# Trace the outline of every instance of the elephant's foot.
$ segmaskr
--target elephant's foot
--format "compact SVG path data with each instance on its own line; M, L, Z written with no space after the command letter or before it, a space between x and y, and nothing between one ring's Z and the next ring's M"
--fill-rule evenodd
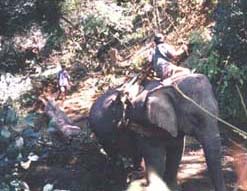
M182 187L179 185L175 183L173 184L168 184L169 189L172 191L182 191Z
M177 174L176 176L173 174L176 174L171 172L171 171L169 171L164 175L163 179L167 184L169 188L173 191L182 191L182 189L181 184L180 186L177 182L177 177L176 179Z
M130 172L127 176L127 183L130 183L136 180L145 178L145 172L142 170L137 170Z
M174 190L170 190L167 185L162 179L156 172L151 170L152 171L149 171L146 178L147 182L146 183L148 184L144 185L142 185L146 187L145 190L146 191L172 191Z

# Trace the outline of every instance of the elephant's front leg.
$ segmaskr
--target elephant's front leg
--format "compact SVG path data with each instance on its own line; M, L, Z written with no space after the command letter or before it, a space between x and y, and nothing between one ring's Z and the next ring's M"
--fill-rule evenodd
M223 175L221 161L222 154L221 147L221 141L219 136L215 136L215 137L208 138L202 143L204 152L205 154L207 164L210 176L216 191L226 191L226 189Z
M164 179L165 181L172 190L179 190L179 186L177 184L177 176L179 165L181 161L184 149L184 145L185 141L184 135L180 135L176 138L174 138L172 137L171 139L167 140L167 145L166 149L167 153L166 162L166 168L164 176Z
M222 166L221 162L222 154L221 141L219 131L217 127L216 121L210 120L205 120L205 124L203 129L201 128L200 130L196 131L196 134L198 141L202 144L207 164L210 177L215 188L215 191L226 191L226 189L222 170Z
M166 150L162 140L158 138L150 137L141 137L138 139L138 143L142 154L144 158L146 170L147 180L148 184L153 184L152 179L155 177L160 178L158 179L162 180L164 172L165 172L166 151Z

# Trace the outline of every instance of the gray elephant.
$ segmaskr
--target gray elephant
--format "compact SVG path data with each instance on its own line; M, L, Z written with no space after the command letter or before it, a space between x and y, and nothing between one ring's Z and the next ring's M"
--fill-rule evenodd
M147 179L149 177L150 172L156 172L173 190L177 183L176 177L179 164L182 156L184 145L184 136L189 135L194 136L202 145L206 159L209 173L213 184L216 191L224 191L226 190L221 167L221 143L217 120L210 116L180 94L174 86L176 86L186 95L193 99L194 101L213 114L217 116L218 112L217 103L213 93L211 85L206 77L201 74L191 74L177 79L175 85L166 87L162 86L161 81L146 81L142 83L143 91L139 95L131 98L125 104L120 100L122 92L117 89L108 92L99 98L92 107L90 114L90 124L98 137L109 146L111 140L120 131L117 124L123 119L123 116L130 121L130 125L125 127L133 135L132 140L130 148L136 150L144 158L147 171ZM103 103L100 106L99 102Z

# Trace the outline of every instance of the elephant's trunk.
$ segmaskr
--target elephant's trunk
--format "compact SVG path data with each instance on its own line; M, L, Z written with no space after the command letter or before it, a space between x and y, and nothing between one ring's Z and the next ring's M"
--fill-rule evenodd
M222 171L221 158L222 156L220 135L217 136L217 135L213 137L207 137L202 143L203 148L207 164L210 177L215 188L215 191L226 191L226 189Z

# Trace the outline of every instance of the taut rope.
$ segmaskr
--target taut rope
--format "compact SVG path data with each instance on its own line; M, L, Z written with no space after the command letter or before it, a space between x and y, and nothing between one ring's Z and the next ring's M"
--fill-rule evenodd
M172 85L180 95L181 95L186 99L192 103L204 112L208 114L210 116L216 119L227 126L232 128L233 131L241 136L245 139L247 139L247 132L246 132L235 126L226 121L221 118L210 112L192 99L188 96L184 94L184 93L177 85L176 83L176 85Z

